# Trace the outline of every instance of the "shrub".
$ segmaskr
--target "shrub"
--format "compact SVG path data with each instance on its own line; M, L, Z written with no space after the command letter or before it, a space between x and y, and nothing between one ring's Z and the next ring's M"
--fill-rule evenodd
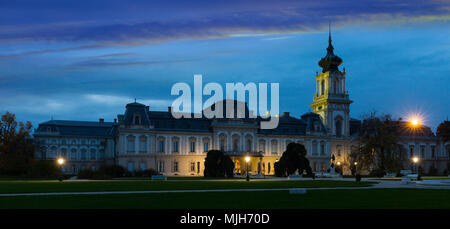
M91 179L93 177L94 173L91 169L83 169L79 171L78 175L77 175L79 179Z
M432 165L429 167L428 175L431 176L435 176L439 173L438 172L437 168Z
M35 160L31 165L31 166L28 171L26 176L28 177L37 178L53 178L61 176L61 171L54 161L42 160Z
M126 171L125 168L119 165L102 165L96 173L98 173L98 175L108 176L112 178L115 178L124 176Z
M204 165L205 165L204 174L205 177L229 177L227 178L233 177L234 165L232 161L229 156L225 155L222 151L216 150L210 150L207 154Z
M356 182L360 182L361 180L361 175L360 174L356 174L355 177Z
M385 173L382 169L378 168L377 169L373 169L372 172L371 170L369 176L382 177L386 174Z
M154 175L160 175L160 173L153 169L147 169L143 171L142 170L143 176L148 177L150 177Z

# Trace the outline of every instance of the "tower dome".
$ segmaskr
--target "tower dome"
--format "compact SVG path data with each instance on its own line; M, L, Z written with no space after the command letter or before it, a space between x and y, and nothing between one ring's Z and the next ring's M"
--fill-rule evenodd
M334 48L332 45L331 32L329 28L329 45L327 49L327 53L326 56L321 59L318 64L319 64L320 67L322 67L322 72L332 71L336 71L338 70L338 66L343 62L341 58L334 54Z

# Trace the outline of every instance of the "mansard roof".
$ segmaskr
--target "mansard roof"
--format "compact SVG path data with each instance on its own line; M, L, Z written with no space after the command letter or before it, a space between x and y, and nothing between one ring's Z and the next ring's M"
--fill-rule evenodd
M140 124L145 125L150 125L150 120L148 115L149 107L139 103L135 102L134 103L130 103L126 105L126 109L125 113L123 117L123 123L127 125L133 124L135 116L138 115L140 118Z
M115 124L112 122L105 122L83 121L57 120L51 120L46 122L40 123L37 130L36 129L35 135L44 134L56 134L64 136L78 136L101 137L109 137L114 135L115 128Z
M141 118L141 122L139 125L152 127L156 130L169 131L202 132L211 132L213 127L221 126L226 127L238 127L243 126L255 128L259 127L260 121L268 121L260 117L254 119L249 117L250 111L248 108L247 103L234 100L223 100L207 108L207 109L216 110L216 107L221 107L223 112L223 117L219 118L209 119L203 116L202 118L183 118L177 119L172 116L170 106L168 111L150 111L149 107L139 103L134 102L126 105L126 110L124 115L119 115L119 125L134 125L134 117L138 114ZM279 123L278 128L266 130L258 129L258 133L264 134L283 135L305 135L309 132L319 132L326 133L326 129L321 120L319 115L312 113L305 114L298 118L290 116L288 112L284 112L279 118ZM227 118L227 113L232 113L227 108L227 102L232 102L234 110L233 115L234 118ZM238 105L244 105L244 118L237 118ZM320 127L318 131L317 127L318 123Z

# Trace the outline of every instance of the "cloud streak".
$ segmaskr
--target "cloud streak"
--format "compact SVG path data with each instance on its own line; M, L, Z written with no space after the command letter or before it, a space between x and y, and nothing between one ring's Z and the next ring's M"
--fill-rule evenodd
M83 3L74 9L65 8L61 5L53 6L74 16L63 17L63 22L52 21L40 24L39 21L25 21L24 24L12 26L8 25L0 29L0 42L17 41L37 41L92 42L121 45L136 45L144 43L183 39L191 39L215 37L225 37L234 34L253 32L264 33L308 32L321 29L331 21L334 24L345 24L357 22L410 21L449 20L449 4L442 1L388 1L384 0L368 1L341 1L329 0L320 2L302 1L283 1L279 2L259 1L231 2L228 8L219 3L199 1L193 1L184 8L186 4L180 1L171 2L153 1L149 4L144 1L136 1L134 7L138 16L147 8L150 16L142 16L138 19L127 9L131 6L112 4L105 13L101 9L95 21L88 21L82 17ZM108 16L103 19L101 15L109 15L115 12L119 13L125 7L125 12L118 15L116 20L111 20ZM13 5L6 6L6 15L18 6ZM168 9L163 14L155 12L155 8ZM47 50L51 51L65 51L63 50Z

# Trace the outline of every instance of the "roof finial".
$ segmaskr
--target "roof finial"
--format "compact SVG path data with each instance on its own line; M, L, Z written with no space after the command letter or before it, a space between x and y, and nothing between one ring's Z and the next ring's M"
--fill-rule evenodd
M332 42L331 35L331 22L329 22L329 45L331 45L331 40Z
M134 99L135 101L136 104L136 98Z

